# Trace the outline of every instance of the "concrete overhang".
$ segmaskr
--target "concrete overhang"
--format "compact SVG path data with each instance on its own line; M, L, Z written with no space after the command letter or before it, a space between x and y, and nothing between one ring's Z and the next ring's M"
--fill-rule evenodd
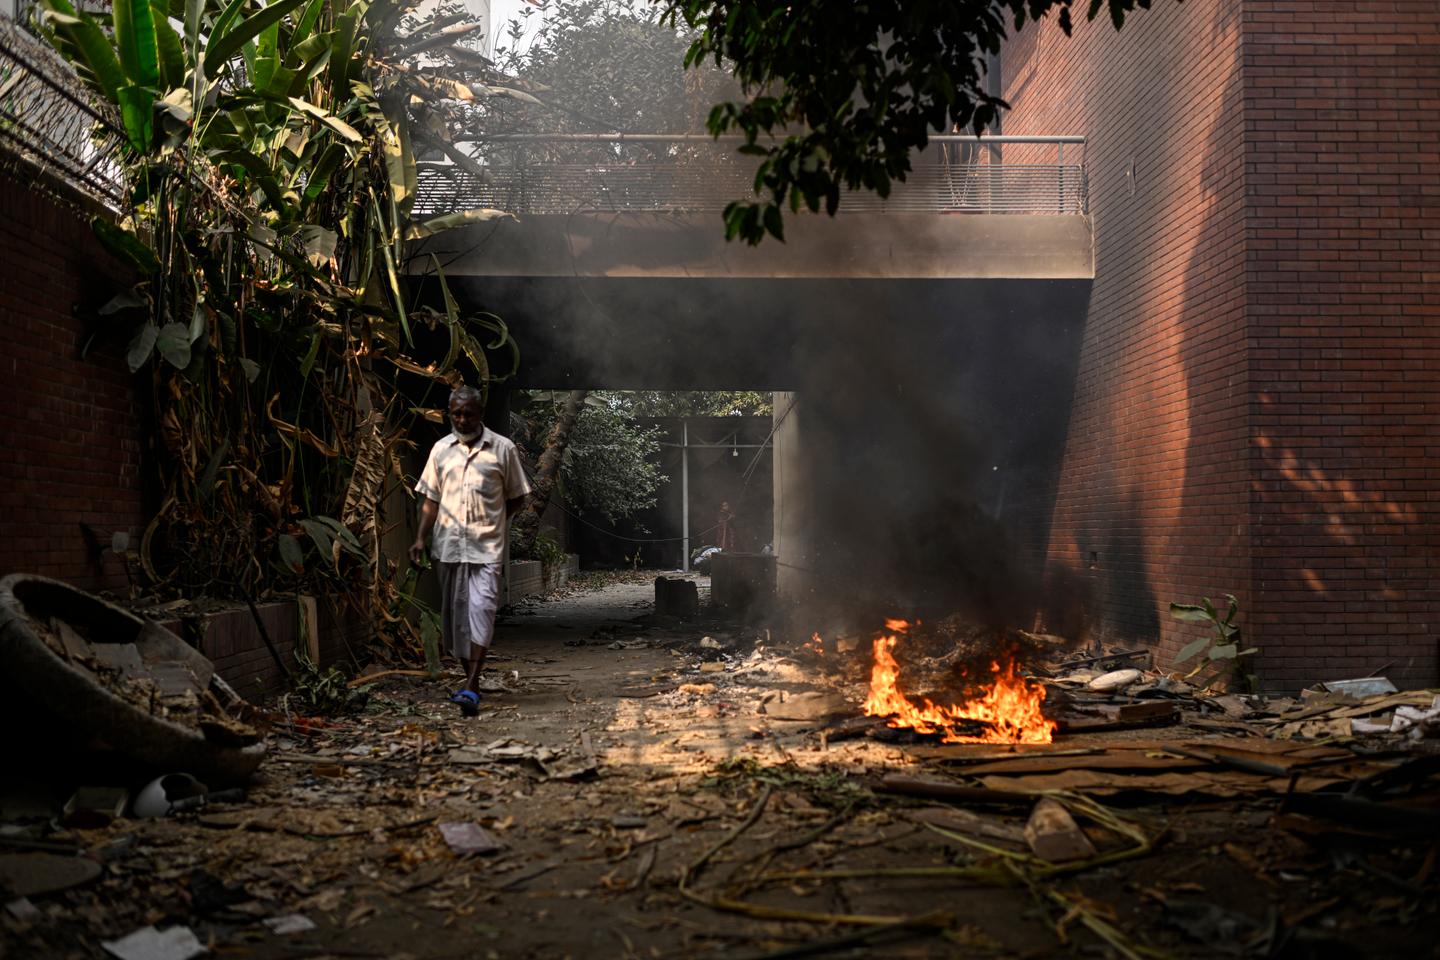
M565 277L687 279L836 279L859 280L1021 279L1076 280L1094 278L1093 230L1088 215L889 213L850 213L831 218L806 214L787 218L785 243L768 238L757 247L725 240L720 214L678 214L621 212L523 216L519 221L492 222L443 234L415 245L414 272L425 273L431 251L440 255L448 275L480 277Z

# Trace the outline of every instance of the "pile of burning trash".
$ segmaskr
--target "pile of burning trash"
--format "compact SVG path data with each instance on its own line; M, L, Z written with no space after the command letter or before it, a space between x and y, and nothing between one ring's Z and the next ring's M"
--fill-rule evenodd
M800 650L801 657L867 680L861 718L853 718L831 733L840 737L866 735L895 742L1045 744L1070 734L1184 725L1198 730L1286 740L1362 737L1419 740L1440 735L1440 696L1431 691L1400 691L1384 677L1321 683L1295 697L1230 692L1223 684L1199 685L1178 672L1156 669L1149 650L1091 650L1077 655L1063 638L1017 630L996 633L953 617L930 625L892 618L869 638L814 635Z

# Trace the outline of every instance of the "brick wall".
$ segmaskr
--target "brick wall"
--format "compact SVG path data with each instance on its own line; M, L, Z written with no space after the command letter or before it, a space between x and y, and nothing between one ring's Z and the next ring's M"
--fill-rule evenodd
M534 596L542 596L563 588L568 584L571 578L579 573L579 557L575 554L567 554L565 562L545 566L539 561L512 561L510 565L507 595L504 602L508 604Z
M285 675L275 661L248 607L237 605L229 609L162 622L162 626L179 635L212 661L217 673L243 697L257 700L286 690ZM351 652L362 653L362 643L372 638L374 625L354 612L339 596L317 598L317 609L320 658L318 664L323 670L335 666L348 674L354 672ZM293 600L257 603L256 611L285 668L294 672L298 667L295 654L297 643L302 646L299 605Z
M113 532L125 530L136 544L145 524L140 471L141 428L132 376L124 363L125 338L99 336L80 357L92 330L76 313L95 310L125 283L115 261L99 247L82 215L31 190L0 170L0 323L7 346L0 360L0 414L4 423L4 454L0 459L0 568L58 577L90 589L122 587L126 579L119 559L107 550L99 554L88 545L82 524L107 548Z
M1050 531L1048 563L1080 579L1094 629L1126 641L1161 639L1162 663L1189 635L1168 617L1168 602L1233 592L1249 608L1247 389L1244 290L1240 18L1228 0L1192 0L1133 15L1118 34L1105 19L1079 24L1069 39L1051 21L1026 29L1003 50L1004 95L1015 108L1003 118L1005 134L1085 134L1096 245L1096 265L1064 458Z
M1264 647L1267 676L1285 683L1363 675L1382 669L1398 683L1436 683L1440 596L1432 570L1440 544L1440 459L1434 438L1440 419L1440 4L1429 0L1249 0L1243 5L1248 333L1255 452L1252 538L1256 573L1252 631Z
M1438 592L1428 572L1439 544L1431 523L1440 504L1440 464L1427 437L1440 419L1440 335L1440 5L1428 0L1193 0L1134 15L1119 35L1106 23L1080 24L1069 41L1051 23L1025 30L1005 51L1006 133L1081 133L1087 136L1098 263L1048 559L1088 580L1093 621L1105 632L1175 647L1195 633L1168 620L1166 601L1232 591L1240 597L1248 640L1262 648L1261 673L1271 687L1385 671L1400 684L1436 683Z

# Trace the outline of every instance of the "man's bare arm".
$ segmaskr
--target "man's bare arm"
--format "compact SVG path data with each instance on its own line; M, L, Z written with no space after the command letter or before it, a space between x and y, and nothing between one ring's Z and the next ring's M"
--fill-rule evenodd
M415 541L409 548L409 556L412 563L418 566L424 562L428 542L439 514L439 502L425 497L422 502L419 513L419 524Z

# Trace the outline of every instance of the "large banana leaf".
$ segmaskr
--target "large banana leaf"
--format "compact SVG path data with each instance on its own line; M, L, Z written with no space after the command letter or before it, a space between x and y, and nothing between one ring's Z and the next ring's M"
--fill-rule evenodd
M486 222L499 219L508 220L516 220L515 215L507 211L489 208L476 208L444 215L421 222L411 223L406 229L405 238L412 240L425 238L444 231L472 224Z
M207 0L185 0L184 10L185 48L190 63L193 67L198 63L200 55L199 39L201 27L201 22Z
M411 130L429 103L505 95L466 72L453 77L397 60L405 51L450 45L473 27L450 28L463 14L442 14L398 43L386 38L410 7L402 0L114 0L111 18L76 11L75 0L44 0L47 36L91 87L119 107L128 149L120 159L126 179L123 220L96 222L101 242L145 276L131 295L112 299L106 315L128 328L127 362L153 380L160 428L156 465L166 491L164 505L142 540L142 568L179 591L231 584L240 592L334 585L385 601L386 579L380 555L349 548L363 528L367 552L379 526L377 492L391 467L409 403L397 393L392 374L403 369L454 386L467 356L485 384L491 377L486 350L515 348L498 319L463 316L439 265L449 345L437 363L415 360L403 262L406 239L508 215L481 209L410 223L416 180ZM320 546L344 543L357 564L272 564L277 549L294 554L301 528ZM377 622L407 623L384 603L373 611ZM356 358L370 356L393 363L383 374ZM430 132L455 150L444 129Z
M299 52L302 46L313 41L319 41L328 46L328 38L323 34L316 36L312 35L328 0L310 0L301 14L289 39L284 64L292 69L296 69L302 60L307 60L313 55Z
M383 114L377 120L391 193L400 214L407 217L413 202L417 184L417 174L408 134L403 101L398 97L391 97L382 102Z
M261 157L249 151L237 148L217 155L216 160L236 164L247 174L261 190L275 211L288 220L288 204L281 189L273 168Z
M149 88L131 84L121 87L118 92L118 99L122 122L130 147L138 153L147 152L153 140L154 94Z
M307 171L307 180L302 198L306 214L325 189L334 173L346 156L345 148L336 143L330 143L314 164Z
M361 13L352 5L351 9L337 19L336 28L333 33L332 50L329 62L329 87L332 100L337 103L344 103L349 99L350 89L350 71L355 51L356 32Z
M237 23L221 36L218 29L212 33L205 50L205 60L210 74L214 75L221 65L236 56L246 44L253 41L272 24L276 24L285 16L300 5L304 0L276 0L261 11Z
M296 97L288 97L287 101L291 107L316 119L349 142L359 144L365 139L351 126L317 105Z
M279 41L280 25L278 21L270 23L261 30L256 39L256 54L255 58L256 68L252 76L252 81L255 87L263 92L268 90L279 66Z
M164 5L158 0L150 0L158 51L160 70L160 84L163 89L172 89L184 85L186 74L185 52L180 37L167 18Z
M137 86L153 88L159 86L160 78L156 31L149 0L113 0L113 28L120 62L130 82Z
M459 307L453 296L438 257L432 253L432 262L443 297L450 336L449 348L442 366L447 369L453 367L458 357L461 347L461 337L463 332L460 327Z
M71 43L109 101L118 105L120 88L127 83L125 74L108 37L88 13L79 12L66 0L42 0L46 13L46 18L64 38Z

